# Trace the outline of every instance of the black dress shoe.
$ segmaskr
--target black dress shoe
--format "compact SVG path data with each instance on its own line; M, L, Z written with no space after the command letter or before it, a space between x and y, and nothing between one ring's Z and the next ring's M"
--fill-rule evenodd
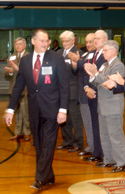
M96 165L98 167L116 167L116 163L104 164L106 163L101 162L97 162Z
M72 148L67 151L70 152L75 152L80 150L80 148L78 147L73 146Z
M83 160L86 161L98 161L102 159L99 157L89 156L91 157L84 157Z
M29 187L39 190L42 190L42 186L43 186L41 182L37 180L33 183L34 184Z
M112 172L124 172L125 170L125 166L118 166L111 171Z
M73 147L68 146L70 147L61 145L59 146L58 146L55 148L60 150L63 149L68 149Z
M80 152L76 155L81 156L88 155L92 155L92 153L90 152L89 152L84 151Z
M43 186L50 184L48 185L51 185L55 183L55 178L53 178L51 179L45 183L41 183L43 184Z

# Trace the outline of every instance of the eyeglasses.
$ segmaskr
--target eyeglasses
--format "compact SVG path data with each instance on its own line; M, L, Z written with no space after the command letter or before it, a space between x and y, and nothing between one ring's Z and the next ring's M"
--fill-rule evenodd
M103 49L103 52L107 52L108 50L112 50L114 48L109 48L111 49Z
M67 43L71 41L71 39L69 40L65 40L63 41L64 40L60 41L63 43Z

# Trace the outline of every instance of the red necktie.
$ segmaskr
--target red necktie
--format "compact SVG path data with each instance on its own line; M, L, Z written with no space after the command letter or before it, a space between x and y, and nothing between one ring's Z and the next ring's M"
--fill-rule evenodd
M40 58L39 60L40 55L37 55L37 57L34 67L33 71L34 81L36 85L37 83L38 79L41 66Z
M91 63L95 63L97 58L97 56L99 52L97 51L95 55L94 54L93 62Z

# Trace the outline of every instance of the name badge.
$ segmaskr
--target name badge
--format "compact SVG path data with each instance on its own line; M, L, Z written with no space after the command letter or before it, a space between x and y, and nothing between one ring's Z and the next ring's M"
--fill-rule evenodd
M42 75L51 75L52 73L52 66L48 66L50 67L42 67Z
M65 63L71 64L71 60L69 59L65 59Z
M90 55L89 53L87 59L92 59L94 55L94 53L90 53Z
M10 61L14 61L16 58L16 56L11 56L9 60Z
M104 70L105 66L103 65L102 65L99 70L99 72L102 72Z

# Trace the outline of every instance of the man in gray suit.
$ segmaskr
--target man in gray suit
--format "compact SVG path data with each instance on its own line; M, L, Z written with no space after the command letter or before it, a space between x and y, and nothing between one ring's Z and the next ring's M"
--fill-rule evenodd
M105 89L105 88L100 85L107 80L108 75L116 74L118 71L122 76L123 78L124 74L124 64L118 59L117 55L119 48L118 44L117 42L113 40L108 40L110 41L106 41L103 45L103 53L104 57L108 62L104 63L100 68L98 72L95 64L85 64L85 69L87 73L91 76L90 78L90 82L96 86L97 86L98 90L98 106L99 118L100 134L102 147L104 155L103 162L101 161L96 164L99 167L116 167L110 172L118 172L125 171L125 142L123 128L123 122L124 100L124 95L123 93L113 94L112 90Z
M69 109L67 117L67 121L61 125L62 134L63 138L63 142L62 145L58 146L57 145L57 149L66 149L70 148L69 151L69 152L73 152L81 150L83 150L83 124L80 112L80 110L77 99L77 84L78 86L77 80L77 76L74 75L72 71L71 61L68 56L69 51L76 53L78 50L80 55L80 56L84 53L81 51L74 45L75 37L74 33L71 31L64 31L60 36L60 37L63 47L64 48L57 51L60 55L63 55L65 62L67 66L68 71L70 80L70 100ZM72 129L72 128L74 128L74 134Z
M17 106L15 116L15 135L10 138L10 140L16 140L24 137L25 142L30 140L30 133L29 122L28 107L27 92L26 88L25 88L22 94L21 99ZM27 55L29 53L25 50L26 46L26 41L24 38L20 37L19 37L15 39L14 44L14 48L15 46L16 53L14 53L10 56L9 57L7 63L7 67L5 67L5 76L6 80L10 81L9 92L10 96L12 93L12 91L15 84L16 78L19 68L20 58Z

